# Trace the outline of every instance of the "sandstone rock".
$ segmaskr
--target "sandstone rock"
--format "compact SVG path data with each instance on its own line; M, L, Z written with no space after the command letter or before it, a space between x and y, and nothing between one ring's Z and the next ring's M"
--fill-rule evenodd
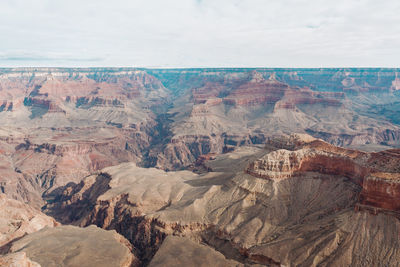
M20 238L26 235L37 231L45 227L53 227L59 224L52 218L47 216L41 212L33 208L28 205L12 199L7 198L5 194L0 194L0 248L12 241Z
M172 236L168 236L164 241L162 245L152 260L149 265L150 267L163 266L211 266L244 266L243 264L227 259L220 253L207 246L196 243L187 238Z
M334 147L320 140L307 139L309 141L298 145L297 149L293 146L294 151L282 149L274 151L253 162L247 167L246 172L257 177L269 179L285 179L308 172L316 172L325 174L345 176L356 183L362 185L362 190L359 203L365 208L369 206L374 208L383 209L396 212L400 212L400 207L397 203L400 198L400 171L398 164L400 157L399 150L391 150L373 153L368 153ZM281 147L281 142L277 145ZM269 142L275 144L278 142Z
M114 266L129 267L138 265L138 261L131 252L131 248L128 241L114 231L105 231L94 226L90 226L86 228L80 228L72 226L61 226L54 228L46 228L32 234L28 235L17 241L13 242L10 251L14 253L19 252L24 252L31 259L43 266L102 266L107 267Z
M388 210L393 211L400 213L400 205L399 201L400 197L400 173L374 173L370 175L365 177L363 183L363 189L360 196L360 203L365 209L364 205L375 208ZM374 212L378 212L375 209Z
M392 234L397 232L400 226L399 220L392 216L385 214L373 215L367 212L360 212L356 213L350 211L338 214L335 219L330 221L325 219L321 220L316 224L301 225L280 235L275 241L268 244L253 247L247 253L252 257L263 256L267 258L271 258L276 262L280 262L285 265L289 264L301 266L396 266L400 255L399 236Z
M26 253L22 252L20 252L16 253L8 254L4 256L0 256L0 266L7 267L41 267L41 265L37 263L32 261L28 258L26 257Z
M2 70L0 76L0 118L3 128L0 135L0 146L5 146L0 151L1 164L0 173L1 192L13 198L30 203L38 209L43 205L42 195L48 195L53 190L70 182L77 182L94 171L123 162L132 161L138 162L142 160L142 156L152 139L149 135L155 124L155 114L149 109L155 106L160 106L168 97L165 87L155 78L143 71L135 70L63 69L35 69L17 70Z
M373 151L400 146L398 76L397 69L202 69L174 70L102 69L40 69L1 69L0 79L0 192L38 208L44 204L43 195L48 202L47 211L64 222L84 226L95 224L103 228L117 230L133 244L143 264L147 264L165 240L172 235L183 236L198 244L204 244L241 264L291 265L310 266L334 263L340 265L394 264L398 254L397 237L390 238L383 228L397 232L399 154L397 150L370 153L336 147L313 138L320 138L334 145L360 147ZM383 242L379 248L369 241L372 235ZM187 171L163 172L186 168L196 170L199 175ZM358 227L350 228L352 219ZM295 131L302 134L289 136ZM376 259L367 254L372 251ZM137 166L158 168L144 169ZM277 139L272 136L286 135Z
M108 191L95 193L97 186L91 186L100 176L88 178L80 186L66 190L58 207L54 205L54 210L63 210L59 215L72 223L83 225L94 223L107 229L115 229L129 239L138 250L139 257L147 263L171 235L185 236L195 242L202 242L241 264L251 264L316 266L330 263L363 265L368 262L374 263L383 260L389 264L395 264L397 256L400 251L398 236L385 240L389 232L397 232L399 225L395 214L396 210L380 209L378 215L367 209L357 209L365 175L384 169L394 172L398 168L396 164L400 159L396 154L386 152L368 153L335 147L322 141L301 135L293 135L290 139L299 140L293 151L274 151L251 147L222 155L216 155L203 163L215 172L196 174L188 172L164 172L159 170L139 168L130 163L104 169L108 175ZM276 175L265 177L250 175L243 171L248 166L254 166L254 162L265 162L264 166L271 167ZM355 252L373 232L383 241L379 246L371 243L359 255ZM352 221L366 227L348 228ZM294 157L285 157L295 152L300 161L293 161ZM367 254L371 249L378 258L374 259ZM296 175L284 176L295 168ZM397 195L389 193L388 199L392 200ZM384 255L390 251L392 256L387 259ZM86 205L94 206L93 210L88 210ZM302 158L307 158L307 164L301 162ZM375 223L383 226L374 229ZM384 224L392 230L385 231ZM388 160L381 162L382 157Z
M211 73L206 71L193 71L187 84L183 82L188 72L167 74L150 71L163 81L169 83L170 75L176 76L172 82L176 82L178 87L187 86L191 88L173 103L177 106L170 111L171 117L172 142L165 144L166 149L160 150L154 148L153 154L157 159L156 166L168 169L177 169L190 165L202 154L221 153L227 144L235 146L264 143L269 136L279 134L289 134L293 132L307 133L340 146L356 146L368 144L385 144L398 146L400 129L389 121L383 121L374 115L385 112L384 108L374 114L370 111L371 105L365 101L371 98L370 90L382 95L379 101L387 103L397 98L389 84L377 85L378 89L364 83L359 71L330 70L312 71L274 71L258 70L247 72L236 70L229 72L225 70ZM389 75L395 80L395 72L378 75ZM357 111L353 108L354 104L358 105ZM274 78L265 79L269 76Z
M202 155L212 153L220 154L239 146L265 143L271 136L296 132L307 133L340 146L354 146L365 145L373 149L378 143L388 147L399 145L400 133L396 116L398 96L395 85L398 74L395 70L332 69L322 70L285 70L281 69L183 70L91 69L28 68L24 69L2 69L0 76L0 119L7 132L0 136L0 142L4 144L6 153L0 155L4 166L0 173L0 182L4 192L10 197L34 203L35 207L43 206L42 193L47 197L56 188L71 182L77 182L94 171L123 162L133 161L147 167L156 167L168 170L182 169L192 165ZM12 132L18 132L18 137L10 138ZM383 79L369 79L377 75ZM383 109L389 105L393 110Z

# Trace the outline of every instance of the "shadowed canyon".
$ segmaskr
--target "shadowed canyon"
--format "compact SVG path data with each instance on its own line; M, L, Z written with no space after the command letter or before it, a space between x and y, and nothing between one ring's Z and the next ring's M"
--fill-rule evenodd
M2 68L0 75L0 266L314 266L400 266L400 69L278 69L152 69L130 68Z

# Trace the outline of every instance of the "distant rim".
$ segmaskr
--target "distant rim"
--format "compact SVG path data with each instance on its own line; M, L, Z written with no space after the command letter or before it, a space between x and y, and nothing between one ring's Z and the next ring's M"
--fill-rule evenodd
M315 67L311 68L295 67L286 68L280 67L181 67L177 68L161 67L118 67L112 66L114 67L0 67L0 71L14 71L18 72L29 71L40 71L63 70L87 70L91 71L108 70L116 71L133 70L170 70L174 71L183 70L223 70L236 71L251 70L274 71L299 70L308 71L332 70L341 71L364 71L400 71L400 67L393 68L387 67Z

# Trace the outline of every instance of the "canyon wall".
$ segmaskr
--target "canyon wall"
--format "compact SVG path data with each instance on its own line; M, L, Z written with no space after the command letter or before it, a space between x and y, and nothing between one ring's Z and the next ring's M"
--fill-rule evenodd
M14 198L36 203L37 207L43 204L41 198L69 182L77 182L94 171L123 162L133 161L142 166L172 170L183 169L193 165L202 155L223 153L244 145L264 144L270 137L294 132L307 133L336 145L377 150L399 146L400 134L399 122L396 115L399 110L399 91L396 86L398 69L174 69L95 68L89 69L44 68L23 68L19 69L0 69L0 118L3 127L0 131L0 156L3 160L0 176L1 191Z
M86 178L79 184L72 184L64 188L62 194L46 206L46 212L63 222L83 226L95 224L106 229L114 229L126 237L138 251L137 255L142 262L156 264L160 257L165 257L163 245L170 236L179 236L188 240L183 245L192 242L206 244L210 249L210 256L218 252L238 266L256 264L271 266L287 265L312 266L359 265L394 264L400 254L398 235L392 235L400 229L399 217L400 211L396 205L399 199L399 193L396 186L399 180L399 157L396 151L368 153L337 147L305 135L295 135L287 138L271 139L265 148L245 147L223 154L206 157L199 164L203 164L208 171L198 174L186 171L166 172L152 168L144 169L128 163L103 169L101 173ZM190 247L182 247L177 242L177 248L167 248L172 253L190 253ZM372 185L369 178L373 175L381 177L377 184ZM380 244L370 239L371 234L380 239ZM368 254L373 249L374 255ZM285 145L289 150L281 148Z

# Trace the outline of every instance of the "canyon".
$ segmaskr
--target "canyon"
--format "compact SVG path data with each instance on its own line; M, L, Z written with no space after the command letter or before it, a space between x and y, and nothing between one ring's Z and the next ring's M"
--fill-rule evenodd
M16 262L22 266L189 266L379 266L397 266L400 255L400 138L398 69L202 69L68 68L2 68L0 72L0 237L0 263L6 266Z
M147 169L138 167L131 162L103 169L99 174L87 177L80 183L67 186L60 197L46 207L48 213L64 224L71 224L83 227L93 224L109 230L116 230L127 238L141 253L137 256L146 264L153 257L156 262L170 254L183 256L200 242L214 249L208 253L217 258L220 252L234 265L248 265L259 264L275 266L323 266L378 265L382 262L389 266L395 265L400 255L399 228L400 209L397 204L400 191L399 158L397 149L392 153L375 152L371 153L339 148L309 136L296 135L289 137L299 143L299 139L312 140L299 145L293 150L246 146L204 162L210 171L198 174L186 171L167 172L153 168ZM177 245L165 248L170 242L170 236L178 236ZM371 234L381 241L368 239ZM374 183L369 182L373 176Z

